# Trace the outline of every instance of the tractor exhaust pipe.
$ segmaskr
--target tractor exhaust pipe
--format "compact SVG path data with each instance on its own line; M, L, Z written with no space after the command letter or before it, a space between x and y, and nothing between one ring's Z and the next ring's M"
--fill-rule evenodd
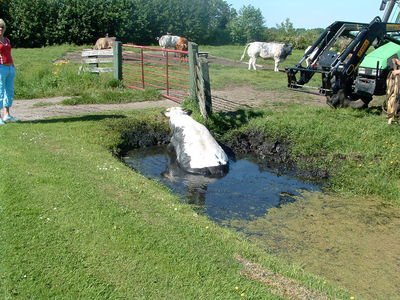
M381 4L380 11L384 10L387 3L388 2L389 2L389 4L386 10L382 19L382 22L386 23L388 20L395 4L396 2L396 0L392 0L388 1L388 0L383 0Z

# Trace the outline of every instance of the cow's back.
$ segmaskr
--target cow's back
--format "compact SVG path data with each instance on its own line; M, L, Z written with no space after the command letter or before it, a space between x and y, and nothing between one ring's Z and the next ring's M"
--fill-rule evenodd
M172 47L176 47L176 43L179 39L180 38L179 36L171 35L163 35L159 40L159 45L165 49L165 48Z
M261 55L262 58L272 58L279 57L281 54L284 44L285 43L269 42L269 43L264 43Z
M284 43L276 42L267 42L269 43L264 43L263 47L260 53L260 56L265 59L271 58L272 59L284 59L289 55L292 53L292 46Z
M176 117L172 116L170 119L170 127L173 132L173 135L171 139L171 145L175 150L178 162L180 163L183 168L189 172L198 173L208 172L211 174L221 174L221 169L225 172L229 161L226 154L204 125L200 124L189 116L184 115Z
M253 42L249 44L248 51L247 51L249 56L252 57L250 56L258 55L260 52L263 46L264 42Z
M113 44L116 39L116 37L102 37L97 40L93 49L96 50L108 49L113 47Z

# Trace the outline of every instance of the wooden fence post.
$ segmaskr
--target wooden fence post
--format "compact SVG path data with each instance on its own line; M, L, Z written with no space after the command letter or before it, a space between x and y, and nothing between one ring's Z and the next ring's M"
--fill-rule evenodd
M122 43L118 41L114 41L113 46L113 55L114 59L113 63L114 67L113 69L114 78L119 79L117 80L122 80Z
M206 59L202 57L199 58L200 62L203 76L204 84L205 104L207 113L212 113L212 109L211 92L210 82L209 71L209 67L208 63Z
M211 113L212 112L211 93L210 74L208 66L208 63L206 59L202 57L200 57L199 60L200 60L201 68L203 74L204 84L204 94L206 97L206 107L207 113Z
M196 103L200 102L199 101L196 94L195 85L195 75L197 62L196 59L198 51L198 45L192 42L189 42L188 52L189 68L189 76L190 86L189 84L190 90L190 96L194 97Z

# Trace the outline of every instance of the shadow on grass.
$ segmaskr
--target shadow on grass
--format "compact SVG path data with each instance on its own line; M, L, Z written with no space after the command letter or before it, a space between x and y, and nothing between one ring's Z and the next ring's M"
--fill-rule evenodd
M119 119L126 118L126 116L122 115L84 115L82 116L68 116L53 118L38 120L24 121L20 121L17 123L38 123L42 124L55 123L63 122L64 123L74 122L95 121L99 121L112 118L113 119Z
M383 106L373 106L369 107L365 110L369 113L367 114L376 115L382 115L383 112L382 107Z

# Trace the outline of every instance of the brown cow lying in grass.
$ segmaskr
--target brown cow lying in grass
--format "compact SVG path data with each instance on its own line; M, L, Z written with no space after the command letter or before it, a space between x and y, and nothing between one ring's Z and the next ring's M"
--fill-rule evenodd
M97 50L108 49L113 48L113 43L116 39L116 37L102 37L104 38L99 38L96 42L95 46L94 46L93 50Z

